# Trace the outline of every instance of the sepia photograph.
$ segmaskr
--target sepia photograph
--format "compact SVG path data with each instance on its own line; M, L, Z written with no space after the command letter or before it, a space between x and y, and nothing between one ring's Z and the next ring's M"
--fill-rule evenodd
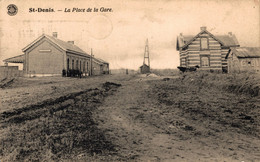
M260 161L260 0L87 0L0 0L0 162L45 161L62 161L67 162L88 161L118 161L149 162L160 161L175 162L190 161L239 162Z

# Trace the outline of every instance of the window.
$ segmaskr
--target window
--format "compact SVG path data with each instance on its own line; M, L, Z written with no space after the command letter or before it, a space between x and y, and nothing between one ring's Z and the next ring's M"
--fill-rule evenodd
M83 71L84 73L86 69L85 68L85 61L83 61Z
M202 56L201 59L201 67L209 67L209 57L207 56Z
M80 62L80 72L81 70L81 60Z
M89 71L88 62L87 63L87 73Z
M69 62L70 64L69 59L68 57L67 62L67 69L68 71L70 67L69 66Z
M206 37L202 38L201 39L201 50L209 49L208 48L208 38L204 38Z
M49 49L40 49L39 52L42 53L50 53L52 51Z
M78 70L78 60L76 60L76 70Z
M74 69L74 60L72 60L72 69Z

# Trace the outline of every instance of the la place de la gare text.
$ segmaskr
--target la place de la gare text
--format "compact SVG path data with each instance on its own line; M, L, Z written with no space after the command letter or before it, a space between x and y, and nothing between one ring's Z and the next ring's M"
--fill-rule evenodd
M72 12L79 12L77 13L84 12L113 12L112 8L101 7L99 8L66 8L63 10L58 10L56 11ZM55 12L55 9L53 8L29 8L29 11L30 13L35 12Z

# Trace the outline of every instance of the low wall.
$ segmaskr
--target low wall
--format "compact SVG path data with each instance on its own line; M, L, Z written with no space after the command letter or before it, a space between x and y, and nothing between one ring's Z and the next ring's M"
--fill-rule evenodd
M20 77L24 75L24 71L20 70L18 70L18 66L0 66L0 78L9 78L16 77Z

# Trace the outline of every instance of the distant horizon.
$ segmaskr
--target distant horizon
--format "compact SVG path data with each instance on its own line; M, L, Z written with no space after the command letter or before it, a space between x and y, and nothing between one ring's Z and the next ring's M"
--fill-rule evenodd
M152 70L178 70L178 68L161 68L163 69L157 68L149 68ZM132 70L137 70L138 72L139 68L137 69L126 68L112 69L110 67L110 70L127 70L125 69Z

